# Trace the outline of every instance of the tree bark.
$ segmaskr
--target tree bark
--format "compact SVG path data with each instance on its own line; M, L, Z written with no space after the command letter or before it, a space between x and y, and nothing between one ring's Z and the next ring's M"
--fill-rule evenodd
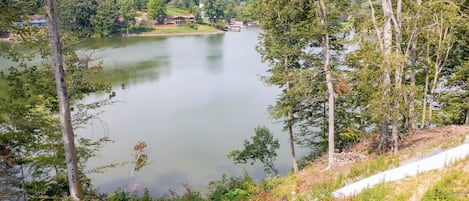
M415 38L411 41L411 46L410 57L411 55L410 66L411 70L410 77L410 86L408 108L409 106L408 117L408 133L414 133L416 128L415 102L416 82L416 70L417 54L418 34L417 21L420 17L420 7L422 2L421 0L417 0L417 6L419 7L415 18L414 31Z
M57 19L55 11L55 0L46 0L46 10L48 17L47 21L49 37L50 37L49 41L51 46L52 54L52 59L56 84L56 89L59 102L60 119L65 153L69 186L69 192L72 199L76 200L80 200L81 194L80 180L79 179L75 145L69 104L69 98L67 92L67 87L63 65L62 51L57 28Z
M430 126L431 124L432 117L433 107L434 98L436 90L436 87L438 83L439 75L439 68L440 68L438 64L436 64L435 67L435 71L432 83L432 86L430 91L430 95L428 109L428 120L426 123L428 124L425 126Z
M335 110L334 107L334 91L333 86L330 66L329 41L329 34L327 16L327 11L326 6L324 0L319 0L320 7L321 13L321 23L323 27L322 41L323 65L323 69L326 75L326 82L328 94L328 168L332 168L333 164L333 156L335 148L335 144L334 117Z
M391 54L392 46L392 3L388 0L382 0L382 7L384 16L383 37L383 55L384 59L383 66L383 91L382 98L384 114L383 113L382 121L380 137L380 141L378 149L382 150L389 140L389 125L390 113L389 115L390 110L388 100L390 95L391 85L390 71L391 71L389 54Z
M394 153L397 153L398 149L399 127L400 105L401 89L402 77L402 73L404 68L405 62L399 62L395 68L394 79L394 90L393 103L394 103L392 112L393 124L392 130L393 150ZM397 5L395 16L394 18L395 20L394 33L395 31L396 44L395 46L396 50L396 54L400 56L402 55L402 47L401 49L402 42L402 38L401 25L400 16L402 8L402 0L398 0Z
M411 65L410 82L409 103L408 121L408 125L409 133L414 133L415 129L415 100L416 80L416 71L417 51L417 43L418 39L416 38L412 43L411 56L411 60L410 67Z
M292 162L294 173L297 173L298 171L298 166L296 158L294 136L293 129L292 125L290 125L289 126L289 134L290 140L291 154ZM288 119L289 125L293 118L292 112L292 109L290 108L288 112ZM285 56L284 64L286 69L288 69L288 56ZM286 84L286 89L287 93L289 92L290 88L290 84L288 81ZM287 76L289 76L288 74Z
M469 104L466 112L465 125L469 125Z
M421 117L422 118L420 128L422 129L426 127L426 115L427 97L429 81L429 70L428 66L425 70L426 72L426 76L425 80L424 91L422 105L423 105Z
M444 19L441 19L440 26L438 34L439 34L439 38L437 50L437 54L435 62L435 69L432 86L430 93L429 109L428 120L428 124L431 124L433 107L432 106L435 97L436 89L438 83L439 75L446 64L447 61L451 50L452 49L451 28L449 27L443 27L446 25L443 23ZM448 43L450 44L447 47L444 45ZM452 26L454 25L450 25L448 26Z

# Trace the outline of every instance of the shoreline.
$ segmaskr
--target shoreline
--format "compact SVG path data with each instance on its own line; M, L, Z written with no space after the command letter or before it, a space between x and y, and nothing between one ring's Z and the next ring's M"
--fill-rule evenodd
M219 31L211 32L198 32L178 33L153 33L133 34L124 34L118 35L116 36L123 37L158 37L177 36L184 36L203 35L209 35L224 34L225 32L220 30ZM11 37L7 37L9 38L0 38L0 42L11 43Z
M121 37L150 37L167 36L183 36L202 35L210 35L223 34L226 32L222 31L216 31L214 32L197 32L179 33L152 33L134 34L122 34Z

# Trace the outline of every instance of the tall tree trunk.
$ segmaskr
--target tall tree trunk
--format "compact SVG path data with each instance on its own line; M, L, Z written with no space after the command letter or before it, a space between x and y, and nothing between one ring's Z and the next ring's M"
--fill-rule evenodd
M466 112L465 122L465 125L469 125L469 104Z
M334 115L335 111L334 106L334 92L332 80L331 71L329 64L330 60L329 49L329 35L326 6L324 0L319 0L321 13L321 23L323 27L322 42L323 42L322 46L323 60L323 68L325 72L326 76L326 80L328 95L328 166L330 169L333 165L333 156L335 148L334 131Z
M46 0L46 10L48 17L47 21L49 37L52 53L52 59L56 83L56 89L59 102L60 117L65 153L65 157L67 168L67 172L69 184L69 190L71 198L75 200L80 200L81 194L80 183L76 155L76 151L74 141L74 136L72 127L68 93L67 92L67 87L63 65L62 51L57 28L57 19L55 11L55 0Z
M447 61L453 44L451 34L451 30L453 30L449 27L445 27L445 24L443 23L444 19L441 19L439 30L438 35L439 33L439 38L435 62L435 69L432 86L430 93L429 110L428 119L428 123L431 124L433 107L432 107L435 97L436 90L438 83L439 75L446 64ZM446 43L450 44L446 47L445 45Z
M291 154L293 167L294 173L297 173L298 171L298 166L296 158L295 150L295 146L293 129L292 125L289 125L289 134L290 140ZM290 124L293 118L292 109L290 108L288 112L288 120L289 124ZM286 69L288 69L288 56L285 56L284 64ZM286 89L287 93L289 92L290 88L290 84L288 81L286 84ZM289 76L288 74L287 76Z
M393 124L392 130L393 150L394 153L397 153L398 149L399 126L400 106L401 88L402 78L402 74L405 63L401 62L396 65L394 76L394 92L393 103L394 103L392 112ZM396 10L394 32L395 32L396 44L395 46L396 50L396 54L400 56L402 55L402 48L401 50L402 38L401 25L400 16L402 8L402 0L398 0Z
M26 186L26 182L25 182L26 180L24 168L23 164L20 164L21 180L21 187L24 201L27 201L28 200L28 196Z
M423 107L422 106L421 123L420 128L422 129L426 127L426 115L427 97L429 81L429 67L426 67L425 71L426 73L424 89L423 99L422 103Z
M435 65L435 70L434 77L432 82L432 86L430 92L429 104L428 109L428 117L427 126L431 126L433 108L434 96L435 96L436 88L438 83L439 75L440 68L438 64Z
M410 66L411 70L410 77L410 86L408 106L409 107L408 116L408 133L414 133L416 128L415 104L415 93L417 89L416 88L416 72L417 52L418 36L417 31L418 33L417 21L420 17L420 7L422 2L421 0L417 0L418 11L414 20L415 21L414 28L414 33L413 33L415 38L411 41L411 46L410 57L411 55Z
M389 121L390 117L389 99L391 87L391 81L390 74L391 68L389 58L392 48L392 3L388 0L382 0L382 7L384 16L383 37L383 55L384 59L383 66L383 92L382 96L384 115L383 113L382 121L380 137L380 143L378 149L382 150L389 140Z
M410 67L411 65L410 82L410 87L408 107L409 107L408 116L408 125L409 133L413 133L415 130L415 101L416 81L416 71L417 51L417 45L418 39L416 38L412 43L411 56L411 60Z

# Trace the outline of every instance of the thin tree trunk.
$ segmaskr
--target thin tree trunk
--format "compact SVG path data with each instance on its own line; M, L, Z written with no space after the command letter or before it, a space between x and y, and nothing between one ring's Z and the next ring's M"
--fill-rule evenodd
M329 39L328 28L327 13L326 6L324 0L319 0L321 13L321 23L323 27L322 41L323 41L322 47L323 59L323 68L325 72L326 76L326 80L328 95L328 168L332 168L333 164L333 156L335 148L334 131L334 91L332 81L331 70L329 66L330 59L329 50Z
M394 84L394 94L393 101L394 103L392 112L393 114L392 141L393 139L393 152L397 154L398 148L399 126L400 106L401 88L402 78L402 74L404 66L404 62L400 62L395 68L394 79L395 83ZM402 39L401 24L400 17L402 6L402 0L398 0L395 18L395 24L394 28L396 41L396 55L402 55L402 51L401 47Z
M28 196L26 186L25 179L26 181L24 170L23 164L20 164L21 178L21 185L23 197L24 201L27 201L28 200Z
M406 50L404 54L404 58L408 57L410 51L410 66L409 64L410 70L410 88L408 92L407 101L407 105L409 109L407 115L406 122L405 127L406 125L406 130L408 134L412 134L415 130L415 102L416 80L416 70L417 54L418 32L419 28L418 25L418 21L420 17L420 12L421 0L417 0L417 11L414 17L411 21L414 21L412 32L410 35L409 41L407 45Z
M431 125L432 118L433 106L434 99L436 88L438 83L439 75L439 68L438 64L436 64L434 77L432 82L432 86L430 92L429 106L428 111L429 109L428 116L427 126Z
M440 30L439 35L439 41L437 54L435 64L435 70L431 88L430 92L429 107L427 126L431 125L432 117L433 106L435 90L436 90L436 86L438 83L439 75L441 66L439 65L440 61L440 54L439 50L441 50L442 39L443 35L442 30Z
M296 158L294 140L294 135L292 125L289 125L289 132L290 140L291 154L293 167L294 173L297 173L298 171L298 166ZM293 118L292 111L291 107L288 112L288 120L289 124L290 124ZM288 69L288 56L285 56L284 64L286 69ZM289 92L290 88L290 84L288 81L286 84L286 89L287 93Z
M409 133L414 133L415 129L415 100L416 80L416 71L417 51L417 43L418 39L415 39L412 43L411 56L411 60L410 67L411 65L410 82L409 102L408 125Z
M391 85L390 71L391 71L389 54L391 54L392 46L392 4L387 0L383 0L382 5L384 17L383 36L383 54L384 58L383 69L383 96L382 96L384 115L383 113L382 121L380 137L380 143L378 149L382 150L389 140L389 125L390 113L389 115L390 110L388 100L390 95Z
M465 125L469 125L469 104L466 112Z
M426 71L426 76L425 80L424 91L422 105L423 105L421 117L422 118L420 128L422 129L426 127L426 115L427 97L429 81L429 68L427 67L425 71Z
M429 110L428 119L428 123L431 124L433 107L432 106L433 103L435 98L436 88L438 83L439 75L441 72L443 67L445 66L452 48L452 43L453 42L448 42L449 39L451 41L451 28L447 27L444 27L444 23L442 21L440 26L439 33L439 39L437 51L437 54L435 62L435 69L432 87L430 93ZM451 44L447 47L444 47L446 42ZM442 53L443 51L443 54L439 54Z
M55 0L46 0L46 10L48 17L47 21L49 37L52 53L52 59L56 83L56 87L59 104L61 128L62 128L63 140L64 145L69 185L69 190L71 198L75 200L80 200L81 194L80 180L79 179L75 145L69 104L69 98L67 92L67 87L63 65L62 51L57 28L57 19L55 11Z

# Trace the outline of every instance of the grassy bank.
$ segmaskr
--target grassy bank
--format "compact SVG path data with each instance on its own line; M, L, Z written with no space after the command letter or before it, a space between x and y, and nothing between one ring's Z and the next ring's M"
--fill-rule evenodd
M131 32L130 36L149 35L188 35L192 34L213 33L220 33L220 30L217 29L213 27L206 25L193 25L192 27L188 25L183 25L185 26L155 26L152 28L137 28Z
M386 183L381 184L369 189L367 189L354 197L350 198L352 200L374 200L378 201L393 200L420 200L424 201L443 200L449 200L453 201L462 200L469 200L469 158L462 161L441 171L434 171L422 173L414 177L409 177L396 182Z
M322 157L314 161L308 166L296 174L290 174L284 177L268 179L264 181L264 192L256 194L252 200L261 200L266 197L270 200L292 200L295 194L298 200L333 200L332 192L346 185L386 170L424 158L428 156L454 147L462 144L469 133L469 126L449 126L444 128L426 129L407 137L400 145L400 151L396 154L388 154L378 155L373 150L376 139L372 137L355 146L350 153L338 154L337 158L347 158L337 161L332 169L327 169L327 156ZM409 177L400 181L378 185L364 191L360 194L347 200L449 200L469 200L469 185L469 159L461 162L454 164L438 173L432 172L422 173L415 177Z

